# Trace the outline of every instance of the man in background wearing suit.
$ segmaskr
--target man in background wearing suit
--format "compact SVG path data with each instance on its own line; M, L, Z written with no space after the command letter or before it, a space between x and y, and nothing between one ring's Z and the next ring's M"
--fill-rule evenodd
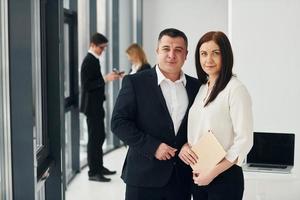
M87 153L89 170L88 172L89 180L94 181L104 182L108 182L112 179L105 177L105 175L111 175L116 173L116 171L111 171L103 166L103 153L102 146L105 139L104 113L103 103L105 99L105 83L121 78L117 73L112 72L102 77L99 57L107 46L108 41L106 37L99 33L95 33L91 38L90 43L90 47L88 53L84 59L81 68L81 86L82 90L80 111L86 115L86 118L88 130L88 136Z
M181 148L187 141L187 113L194 100L199 88L198 80L186 75L182 71L182 67L186 59L187 53L187 38L185 34L179 30L171 28L162 31L159 36L157 50L156 49L158 63L154 68L132 75L126 76L123 80L122 87L117 98L112 117L111 125L113 133L117 135L122 141L129 146L122 173L122 178L126 184L126 200L190 200L191 196L190 188L192 181L191 168L185 164L178 158L178 154Z

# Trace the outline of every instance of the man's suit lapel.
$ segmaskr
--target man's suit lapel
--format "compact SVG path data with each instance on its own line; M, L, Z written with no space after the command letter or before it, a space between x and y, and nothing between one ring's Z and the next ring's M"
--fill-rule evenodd
M157 77L156 72L154 67L152 70L151 77L151 79L155 79L150 81L153 85L153 88L155 88L157 94L162 105L168 113L169 113L162 91L160 87L160 86L157 85ZM186 81L187 79L186 86L186 90L188 97L188 102L189 100L187 112L193 102L193 89L188 77L186 75Z
M155 92L156 93L158 98L159 98L160 103L164 110L166 112L171 123L173 124L173 122L168 109L161 89L160 86L157 85L157 77L156 73L155 68L153 68L150 76L149 75L150 81L151 85L152 83L152 88ZM188 77L186 75L186 81L187 79L186 86L186 90L188 98L188 106L184 117L180 126L178 130L178 133L182 132L180 131L185 122L188 115L189 108L190 108L193 102L193 88L190 81ZM178 135L177 133L176 137Z
M189 101L187 112L191 106L193 102L194 101L192 101L194 97L193 96L193 90L192 92L193 88L191 86L191 82L190 82L188 77L186 75L186 81L187 79L186 85L186 89L188 97L188 101Z
M183 119L181 124L180 125L179 130L178 128L178 133L182 132L181 131L182 126L184 125L183 122L185 122L187 117L188 117L188 112L193 102L192 99L193 101L193 93L192 89L193 89L191 86L191 84L188 77L186 75L186 81L187 79L186 86L186 90L188 97L188 106Z
M169 118L169 119L172 123L173 125L173 122L168 109L167 106L165 99L162 92L161 88L158 84L157 81L157 77L156 72L154 67L152 70L151 68L152 72L150 77L151 79L151 81L150 81L152 85L153 90L155 91L156 95L158 98L160 102L160 103L164 110L167 114Z
M160 86L157 85L156 88L156 92L158 96L160 102L166 112L169 113L169 111L167 107L166 101L164 97ZM170 117L170 114L169 115Z

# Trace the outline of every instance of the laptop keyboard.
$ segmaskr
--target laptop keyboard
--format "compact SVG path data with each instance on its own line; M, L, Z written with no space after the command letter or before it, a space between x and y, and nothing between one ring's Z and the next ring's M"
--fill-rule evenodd
M281 165L271 165L257 164L250 164L249 167L253 167L268 168L274 168L283 169L287 168L287 166Z

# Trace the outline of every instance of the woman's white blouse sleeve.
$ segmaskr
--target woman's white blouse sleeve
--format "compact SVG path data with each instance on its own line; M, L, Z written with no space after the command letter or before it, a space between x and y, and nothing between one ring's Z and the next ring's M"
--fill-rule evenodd
M247 90L243 85L240 85L233 90L229 96L229 107L230 115L232 122L233 131L234 137L233 135L234 140L233 143L227 152L226 159L233 162L238 158L237 165L241 166L242 163L247 154L250 150L253 144L253 124L252 107L251 98Z

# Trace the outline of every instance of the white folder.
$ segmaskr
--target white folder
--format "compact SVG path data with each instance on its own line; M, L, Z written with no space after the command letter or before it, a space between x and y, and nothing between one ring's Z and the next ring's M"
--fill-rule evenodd
M197 171L201 173L207 173L211 170L225 157L226 153L226 152L222 146L214 135L211 130L208 130L199 140L195 145L193 145L191 149L195 152L198 157L197 163L193 165L194 164L191 165L192 169Z

